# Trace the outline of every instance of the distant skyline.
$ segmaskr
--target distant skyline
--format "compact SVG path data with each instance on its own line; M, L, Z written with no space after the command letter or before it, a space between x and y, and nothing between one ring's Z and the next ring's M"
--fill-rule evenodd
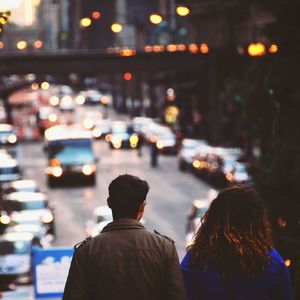
M10 22L16 24L20 26L30 26L34 24L35 20L35 15L36 7L40 4L40 0L0 0L0 11L10 10L11 11L11 15Z

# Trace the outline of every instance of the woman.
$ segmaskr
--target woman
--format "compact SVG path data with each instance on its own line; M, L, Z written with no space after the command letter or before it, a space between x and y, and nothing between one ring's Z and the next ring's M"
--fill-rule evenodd
M224 190L217 196L204 216L200 227L194 238L193 244L188 247L188 251L181 264L187 291L188 299L227 300L274 300L288 300L293 299L289 272L283 260L273 246L270 224L260 198L254 189L246 186L236 186Z

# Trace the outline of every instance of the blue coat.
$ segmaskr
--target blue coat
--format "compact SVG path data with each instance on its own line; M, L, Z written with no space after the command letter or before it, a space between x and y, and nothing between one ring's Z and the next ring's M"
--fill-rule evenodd
M189 264L191 253L188 252L181 262L181 267L183 274L188 297L189 300L292 300L293 298L289 272L283 260L279 254L274 248L269 253L271 260L263 272L258 278L251 280L244 279L241 277L235 280L231 288L222 280L220 273L214 268L211 265L206 272L197 266L190 266Z

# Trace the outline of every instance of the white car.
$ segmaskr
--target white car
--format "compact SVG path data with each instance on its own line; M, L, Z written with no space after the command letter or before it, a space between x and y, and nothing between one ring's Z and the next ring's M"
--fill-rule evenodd
M6 154L0 154L0 184L4 184L2 183L18 180L22 179L21 178L21 174L17 160Z

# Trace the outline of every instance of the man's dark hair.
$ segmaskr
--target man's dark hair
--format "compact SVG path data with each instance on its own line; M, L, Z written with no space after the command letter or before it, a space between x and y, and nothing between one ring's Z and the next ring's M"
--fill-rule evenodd
M134 176L128 174L124 174L119 176L113 180L110 184L108 189L109 191L110 205L113 212L114 218L136 218L139 208L140 204L146 199L147 194L149 190L149 186L146 181Z

